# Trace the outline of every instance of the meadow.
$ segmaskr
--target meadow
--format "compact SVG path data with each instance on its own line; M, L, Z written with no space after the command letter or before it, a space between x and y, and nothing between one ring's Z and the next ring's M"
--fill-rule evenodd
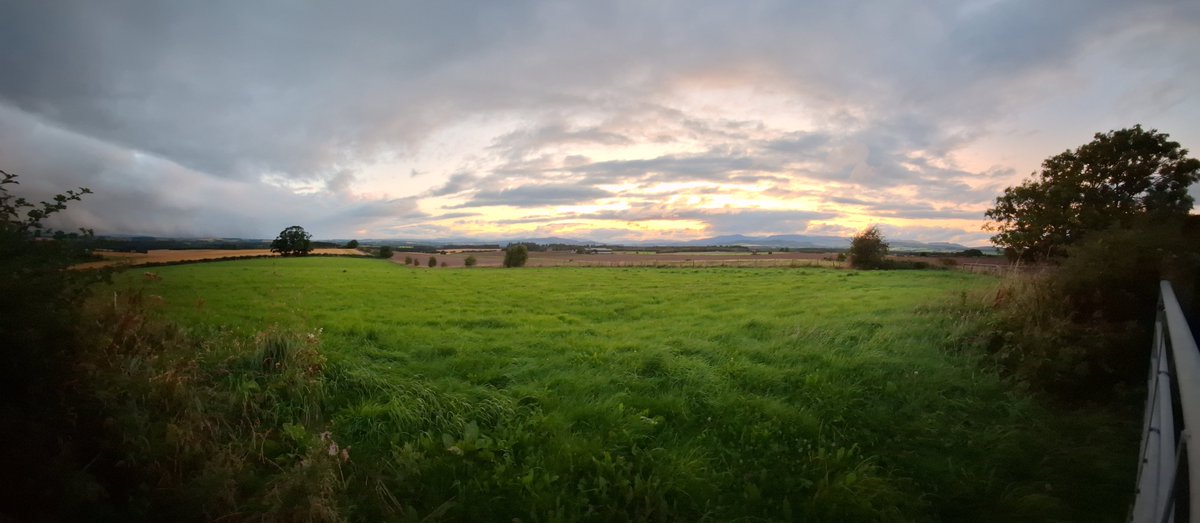
M142 292L168 317L199 338L250 338L268 330L306 332L325 357L320 396L288 425L328 432L348 452L339 474L343 508L352 519L425 518L458 521L652 520L959 521L1116 521L1124 518L1135 471L1138 413L1052 406L1002 378L970 340L982 320L975 304L997 280L955 271L854 271L805 268L555 268L416 270L383 260L336 258L247 260L156 268L158 281L130 272L117 276L117 292ZM270 454L269 434L259 448Z

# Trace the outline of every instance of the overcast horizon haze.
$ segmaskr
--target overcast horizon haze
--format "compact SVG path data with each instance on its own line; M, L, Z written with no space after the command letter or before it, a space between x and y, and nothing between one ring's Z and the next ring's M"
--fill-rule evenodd
M1095 133L1137 125L1167 133L1197 156L1200 144L1200 1L1126 1L663 2L122 2L0 0L0 169L20 175L19 194L37 199L83 185L95 192L72 206L58 226L92 226L97 232L163 236L268 238L297 223L319 238L462 238L570 237L605 242L696 239L715 236L798 234L846 236L875 223L891 238L978 245L987 243L984 212L1004 189L1031 175L1045 158L1089 142Z

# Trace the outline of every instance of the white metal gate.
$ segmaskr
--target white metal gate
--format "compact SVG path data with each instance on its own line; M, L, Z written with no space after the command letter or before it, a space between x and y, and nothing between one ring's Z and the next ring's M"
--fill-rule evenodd
M1162 280L1148 380L1148 393L1137 483L1137 492L1129 519L1133 523L1170 523L1177 522L1200 523L1200 446L1200 437L1195 434L1200 428L1200 352L1169 282Z

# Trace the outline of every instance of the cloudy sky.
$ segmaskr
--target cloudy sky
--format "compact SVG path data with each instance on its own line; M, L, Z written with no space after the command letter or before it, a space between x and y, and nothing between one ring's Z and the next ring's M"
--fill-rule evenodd
M1200 151L1200 1L1023 0L830 2L771 1L321 2L0 1L0 169L21 175L21 193L39 197L80 185L96 192L72 210L67 225L90 225L101 233L270 238L287 225L300 224L320 238L389 238L561 236L601 240L688 239L725 234L836 234L879 223L890 238L982 244L983 212L1001 190L1033 172L1044 158L1088 142L1093 133L1140 123Z

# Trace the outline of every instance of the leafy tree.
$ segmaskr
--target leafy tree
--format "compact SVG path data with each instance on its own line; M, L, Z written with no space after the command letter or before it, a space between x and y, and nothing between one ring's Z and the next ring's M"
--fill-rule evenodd
M428 267L432 268L437 266L437 261L436 257L432 256L428 259L427 263Z
M504 267L520 267L524 266L528 258L528 247L523 244L515 244L509 246L506 250L503 263Z
M404 264L407 265L412 265L413 263L413 258L410 256L406 256L404 259Z
M885 264L885 258L888 252L889 246L882 235L877 226L871 226L852 237L851 244L848 255L850 266L861 269L874 269L883 268Z
M293 225L283 230L276 239L271 242L271 252L277 252L284 256L299 256L306 255L312 250L311 243L311 235L300 226Z
M391 259L394 253L393 249L389 246L381 246L379 250L379 257L385 259Z
M1020 185L1007 188L985 215L993 221L984 228L996 232L991 241L1020 258L1047 258L1065 254L1065 247L1078 241L1089 232L1115 227L1131 227L1140 222L1158 223L1186 216L1193 203L1186 189L1200 178L1200 160L1187 157L1188 151L1162 133L1136 125L1131 128L1095 134L1094 141L1044 160L1041 170Z
M345 246L345 248L352 249L357 249L359 246L359 242L355 239L351 239Z
M474 255L470 255L465 258L464 263L465 267L472 267L477 264L477 260Z

